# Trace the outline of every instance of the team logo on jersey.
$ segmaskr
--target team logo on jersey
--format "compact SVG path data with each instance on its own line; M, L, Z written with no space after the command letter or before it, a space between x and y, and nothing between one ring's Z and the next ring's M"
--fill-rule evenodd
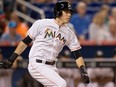
M66 43L66 39L63 37L62 37L61 33L60 33L56 35L56 32L51 30L52 29L48 29L48 27L45 32L45 34L44 38L48 38L46 37L51 38L57 38L65 44Z
M51 29L47 28L45 32L45 37L43 38L50 37L48 38L52 37L53 39L54 35Z

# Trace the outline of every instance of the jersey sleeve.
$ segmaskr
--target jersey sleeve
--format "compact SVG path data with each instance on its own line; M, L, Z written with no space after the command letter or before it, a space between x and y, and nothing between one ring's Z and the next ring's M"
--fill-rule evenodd
M31 26L27 32L27 35L29 35L31 39L35 39L36 37L39 33L42 26L42 24L41 20L37 20L39 21L35 21L32 26Z
M71 51L73 51L81 49L80 43L79 42L76 36L73 32L71 32L69 38L67 45Z

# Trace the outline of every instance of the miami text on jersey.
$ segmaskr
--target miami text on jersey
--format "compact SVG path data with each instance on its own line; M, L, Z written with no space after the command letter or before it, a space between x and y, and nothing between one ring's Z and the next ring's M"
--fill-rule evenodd
M48 37L51 38L57 38L65 44L66 43L66 39L60 34L62 33L58 33L56 36L56 32L51 30L52 29L48 29L48 27L45 32L45 37L44 38Z

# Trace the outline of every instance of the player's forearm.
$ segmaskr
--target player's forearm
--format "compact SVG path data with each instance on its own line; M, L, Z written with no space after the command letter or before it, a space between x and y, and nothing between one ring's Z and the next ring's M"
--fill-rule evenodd
M12 55L11 54L10 61L13 63L18 56L23 52L32 41L32 39L28 36L24 38L19 44Z
M26 49L27 45L21 41L17 47L12 55L11 54L10 61L13 63L20 54Z
M79 68L81 68L79 67L83 65L84 67L85 65L84 61L82 57L78 57L80 58L76 59L76 63Z
M27 47L27 45L25 43L21 41L15 50L14 53L17 53L19 56Z
M87 73L87 70L85 66L84 59L82 57L78 57L80 58L76 59L76 63L79 68L84 81L84 83L88 84L90 81L89 77Z

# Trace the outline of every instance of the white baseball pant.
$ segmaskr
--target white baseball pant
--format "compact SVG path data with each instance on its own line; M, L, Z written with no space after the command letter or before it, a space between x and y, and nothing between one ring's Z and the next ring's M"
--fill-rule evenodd
M31 62L33 63L29 63L28 68L30 75L39 82L41 83L46 87L66 87L66 85L67 85L65 80L58 74L57 69L55 65L48 65L41 63Z

